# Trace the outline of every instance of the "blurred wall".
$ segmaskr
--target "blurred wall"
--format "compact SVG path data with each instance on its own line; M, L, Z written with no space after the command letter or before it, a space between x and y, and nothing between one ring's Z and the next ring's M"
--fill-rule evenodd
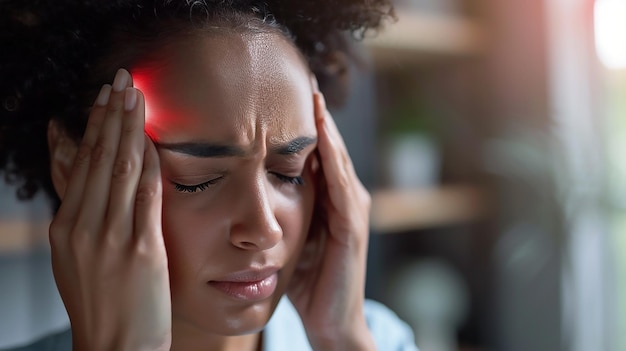
M46 202L41 196L30 202L20 202L15 197L15 189L0 181L0 348L25 343L56 330L67 327L69 321L55 284L50 265L50 254L47 242L47 223L49 219L49 210ZM0 174L0 180L4 179Z
M485 9L489 23L491 44L489 58L486 62L491 100L489 111L494 137L487 142L485 153L486 166L493 175L498 188L499 206L497 213L500 234L493 250L494 259L496 299L495 303L496 319L492 342L495 350L518 351L562 351L562 326L561 271L563 255L563 219L557 196L557 186L553 174L558 157L551 140L552 122L550 118L548 86L549 82L548 67L547 25L545 12L546 0L512 1L492 0Z

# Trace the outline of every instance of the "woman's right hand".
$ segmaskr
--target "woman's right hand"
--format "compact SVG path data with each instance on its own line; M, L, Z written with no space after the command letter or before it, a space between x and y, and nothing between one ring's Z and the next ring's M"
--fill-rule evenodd
M132 87L132 78L126 70L119 70L112 85L103 87L91 111L83 139L78 149L60 208L50 226L53 270L56 282L70 318L75 351L122 350L169 350L171 343L171 303L167 259L161 228L162 190L159 160L155 146L144 133L145 115L145 102L141 92Z

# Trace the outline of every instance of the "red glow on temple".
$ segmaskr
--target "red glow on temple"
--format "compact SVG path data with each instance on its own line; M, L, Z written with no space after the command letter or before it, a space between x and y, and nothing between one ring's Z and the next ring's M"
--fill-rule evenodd
M152 115L151 113L149 93L146 91L149 86L149 78L145 72L132 72L133 82L134 87L141 91L143 93L145 100L145 120L147 125Z

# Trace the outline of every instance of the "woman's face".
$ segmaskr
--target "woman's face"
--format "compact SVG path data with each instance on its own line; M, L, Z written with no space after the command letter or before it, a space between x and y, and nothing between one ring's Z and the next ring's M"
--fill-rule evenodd
M225 33L183 40L165 49L158 64L137 68L132 72L135 84L146 96L147 113L146 130L157 144L163 177L163 230L168 254L175 330L233 335L257 331L265 325L284 292L296 265L308 232L314 205L316 132L311 84L307 66L294 48L278 34Z

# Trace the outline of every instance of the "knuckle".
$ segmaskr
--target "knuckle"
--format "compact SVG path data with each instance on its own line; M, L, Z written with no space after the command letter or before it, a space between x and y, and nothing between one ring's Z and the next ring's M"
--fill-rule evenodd
M50 225L49 230L49 241L52 249L58 249L62 247L67 240L67 232L68 234L67 228L65 224L57 220L53 220Z
M350 184L351 183L350 178L347 172L343 169L339 172L337 181L340 188L347 188Z
M113 180L121 180L125 179L133 173L133 169L135 168L135 164L134 160L127 158L121 158L116 160L113 167L112 176Z
M65 223L62 222L58 219L56 218L51 221L49 228L49 232L51 236L58 236L63 235L66 231L66 227Z
M135 241L135 245L133 247L133 252L136 258L140 259L142 261L149 261L153 256L153 246L150 240L144 237L146 236L141 236Z
M126 135L133 134L138 130L143 128L143 126L141 126L137 123L132 123L132 121L128 121L127 123L123 123L122 128L122 134ZM130 119L125 119L125 121L129 120Z
M135 260L147 266L152 268L161 267L166 269L167 263L167 259L163 259L165 255L161 255L159 247L156 241L152 239L151 235L140 235L136 241L133 248L133 252ZM165 264L165 267L162 266Z
M84 142L82 142L79 147L76 154L75 163L78 165L84 165L89 163L91 157L92 151L92 150L91 146Z
M372 201L372 197L370 193L365 187L362 183L359 182L358 188L358 192L362 201L366 202L367 203L371 203Z
M135 201L136 201L137 205L146 205L152 202L159 195L159 191L158 187L154 184L140 184L137 190Z
M367 190L363 189L362 189L360 193L361 193L361 203L363 203L368 209L371 208L372 203L372 199L371 195Z
M111 154L111 151L102 142L98 142L94 147L92 150L91 157L92 160L95 165L100 165L110 158Z
M87 252L89 239L88 241L88 237L92 234L85 231L74 230L69 241L70 250L76 254L81 253Z
M109 230L104 233L102 240L102 246L105 250L109 251L118 251L125 247L125 242L117 235Z
M110 99L110 102L108 106L107 107L107 113L108 115L121 113L123 110L123 103L120 101L115 100L117 99Z

